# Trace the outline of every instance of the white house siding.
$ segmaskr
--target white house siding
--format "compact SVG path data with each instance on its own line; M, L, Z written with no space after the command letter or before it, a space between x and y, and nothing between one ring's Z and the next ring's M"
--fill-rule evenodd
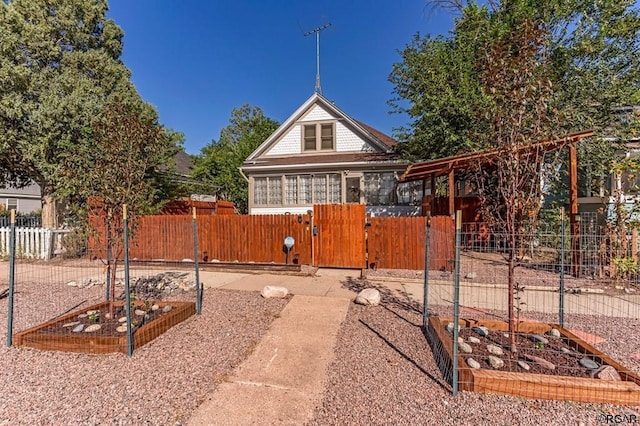
M355 151L362 152L375 152L374 148L348 128L344 126L342 122L338 122L336 125L336 152L351 152Z
M286 155L301 154L301 130L300 125L297 124L292 126L288 132L264 155L268 156L281 156Z
M305 122L314 121L333 120L337 118L337 117L333 115L320 106L316 104L306 115L298 121Z

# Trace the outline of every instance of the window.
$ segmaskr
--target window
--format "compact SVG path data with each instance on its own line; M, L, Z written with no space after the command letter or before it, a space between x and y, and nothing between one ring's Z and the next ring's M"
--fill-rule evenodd
M14 198L9 198L7 201L7 210L18 210L18 200Z
M303 151L318 151L322 150L327 151L335 149L335 127L333 123L324 123L320 124L307 124L303 126Z
M383 173L364 173L364 182L365 202L369 205L393 205L395 202L395 188L396 184L394 174L393 172L387 172Z
M273 205L278 205L282 204L282 181L280 177L274 177L268 179L268 204Z
M421 201L422 193L422 181L415 181L413 182L408 182L397 185L397 197L399 205L420 205Z
M330 174L329 177L329 203L342 203L342 194L341 189L342 185L341 180L341 176L337 174Z
M332 150L334 149L333 124L321 124L321 150Z
M318 176L313 176L313 199L314 203L322 204L323 203L327 203L327 186L326 175L322 175Z
M285 176L285 204L291 205L292 204L297 204L298 198L298 183L297 176Z
M316 150L316 124L312 125L304 125L304 134L303 136L304 140L304 151L312 151Z
M299 176L299 183L300 191L299 204L312 204L312 177L309 175Z
M360 203L361 192L360 187L360 177L348 177L345 179L346 183L346 203Z
M267 205L267 178L254 178L254 205Z

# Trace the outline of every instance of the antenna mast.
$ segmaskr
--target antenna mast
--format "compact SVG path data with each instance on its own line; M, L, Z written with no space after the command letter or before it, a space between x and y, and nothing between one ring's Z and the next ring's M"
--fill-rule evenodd
M331 23L327 23L323 25L305 33L304 34L305 37L315 33L316 35L316 71L315 93L322 94L320 79L320 55L319 51L320 47L320 32L325 29L332 25Z

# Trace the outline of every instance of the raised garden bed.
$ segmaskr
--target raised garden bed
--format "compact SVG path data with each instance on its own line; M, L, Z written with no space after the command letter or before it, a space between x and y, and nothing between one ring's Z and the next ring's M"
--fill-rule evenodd
M481 362L481 368L474 369L469 367L466 360L471 355L458 353L458 389L480 393L493 393L520 396L529 398L628 405L640 405L640 377L608 356L584 341L570 331L556 325L532 322L520 322L518 333L544 335L554 328L561 332L556 345L562 344L576 353L592 360L603 366L611 366L617 371L621 380L605 380L591 377L587 369L575 368L559 365L556 370L543 373L543 369L531 362L534 367L529 373L516 366L517 357L505 353L506 361L504 367L494 369L485 362ZM452 319L430 316L427 331L435 355L440 367L448 378L452 378L452 334L446 330L446 325L452 323ZM509 329L506 321L461 319L459 323L461 330L460 336L474 327L484 326L491 332L505 333ZM531 353L530 349L523 347L521 353ZM483 357L483 352L475 355ZM574 367L579 365L576 360ZM540 357L544 358L542 350Z
M37 349L99 354L117 352L127 353L127 333L117 329L124 324L118 321L123 315L123 301L117 301L113 303L113 315L111 315L111 302L104 302L75 311L20 332L13 336L13 345L18 346L24 346ZM153 303L158 307L152 310L138 301L134 309L141 309L147 312L146 316L139 315L134 324L133 335L133 345L135 350L159 336L170 328L186 319L195 313L195 302L182 302L166 301ZM101 329L91 332L86 331L88 326L99 323ZM73 332L73 329L83 323L83 330ZM93 311L98 314L87 315ZM134 319L136 315L132 312Z

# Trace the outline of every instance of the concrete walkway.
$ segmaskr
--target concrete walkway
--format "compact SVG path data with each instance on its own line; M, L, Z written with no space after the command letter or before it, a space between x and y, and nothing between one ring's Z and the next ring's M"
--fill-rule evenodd
M190 420L188 425L302 425L311 418L314 408L321 400L327 369L334 357L333 352L338 331L346 315L350 299L331 297L295 295L283 310L280 317L275 320L252 354L235 371L229 381L221 384L209 399L201 405Z

